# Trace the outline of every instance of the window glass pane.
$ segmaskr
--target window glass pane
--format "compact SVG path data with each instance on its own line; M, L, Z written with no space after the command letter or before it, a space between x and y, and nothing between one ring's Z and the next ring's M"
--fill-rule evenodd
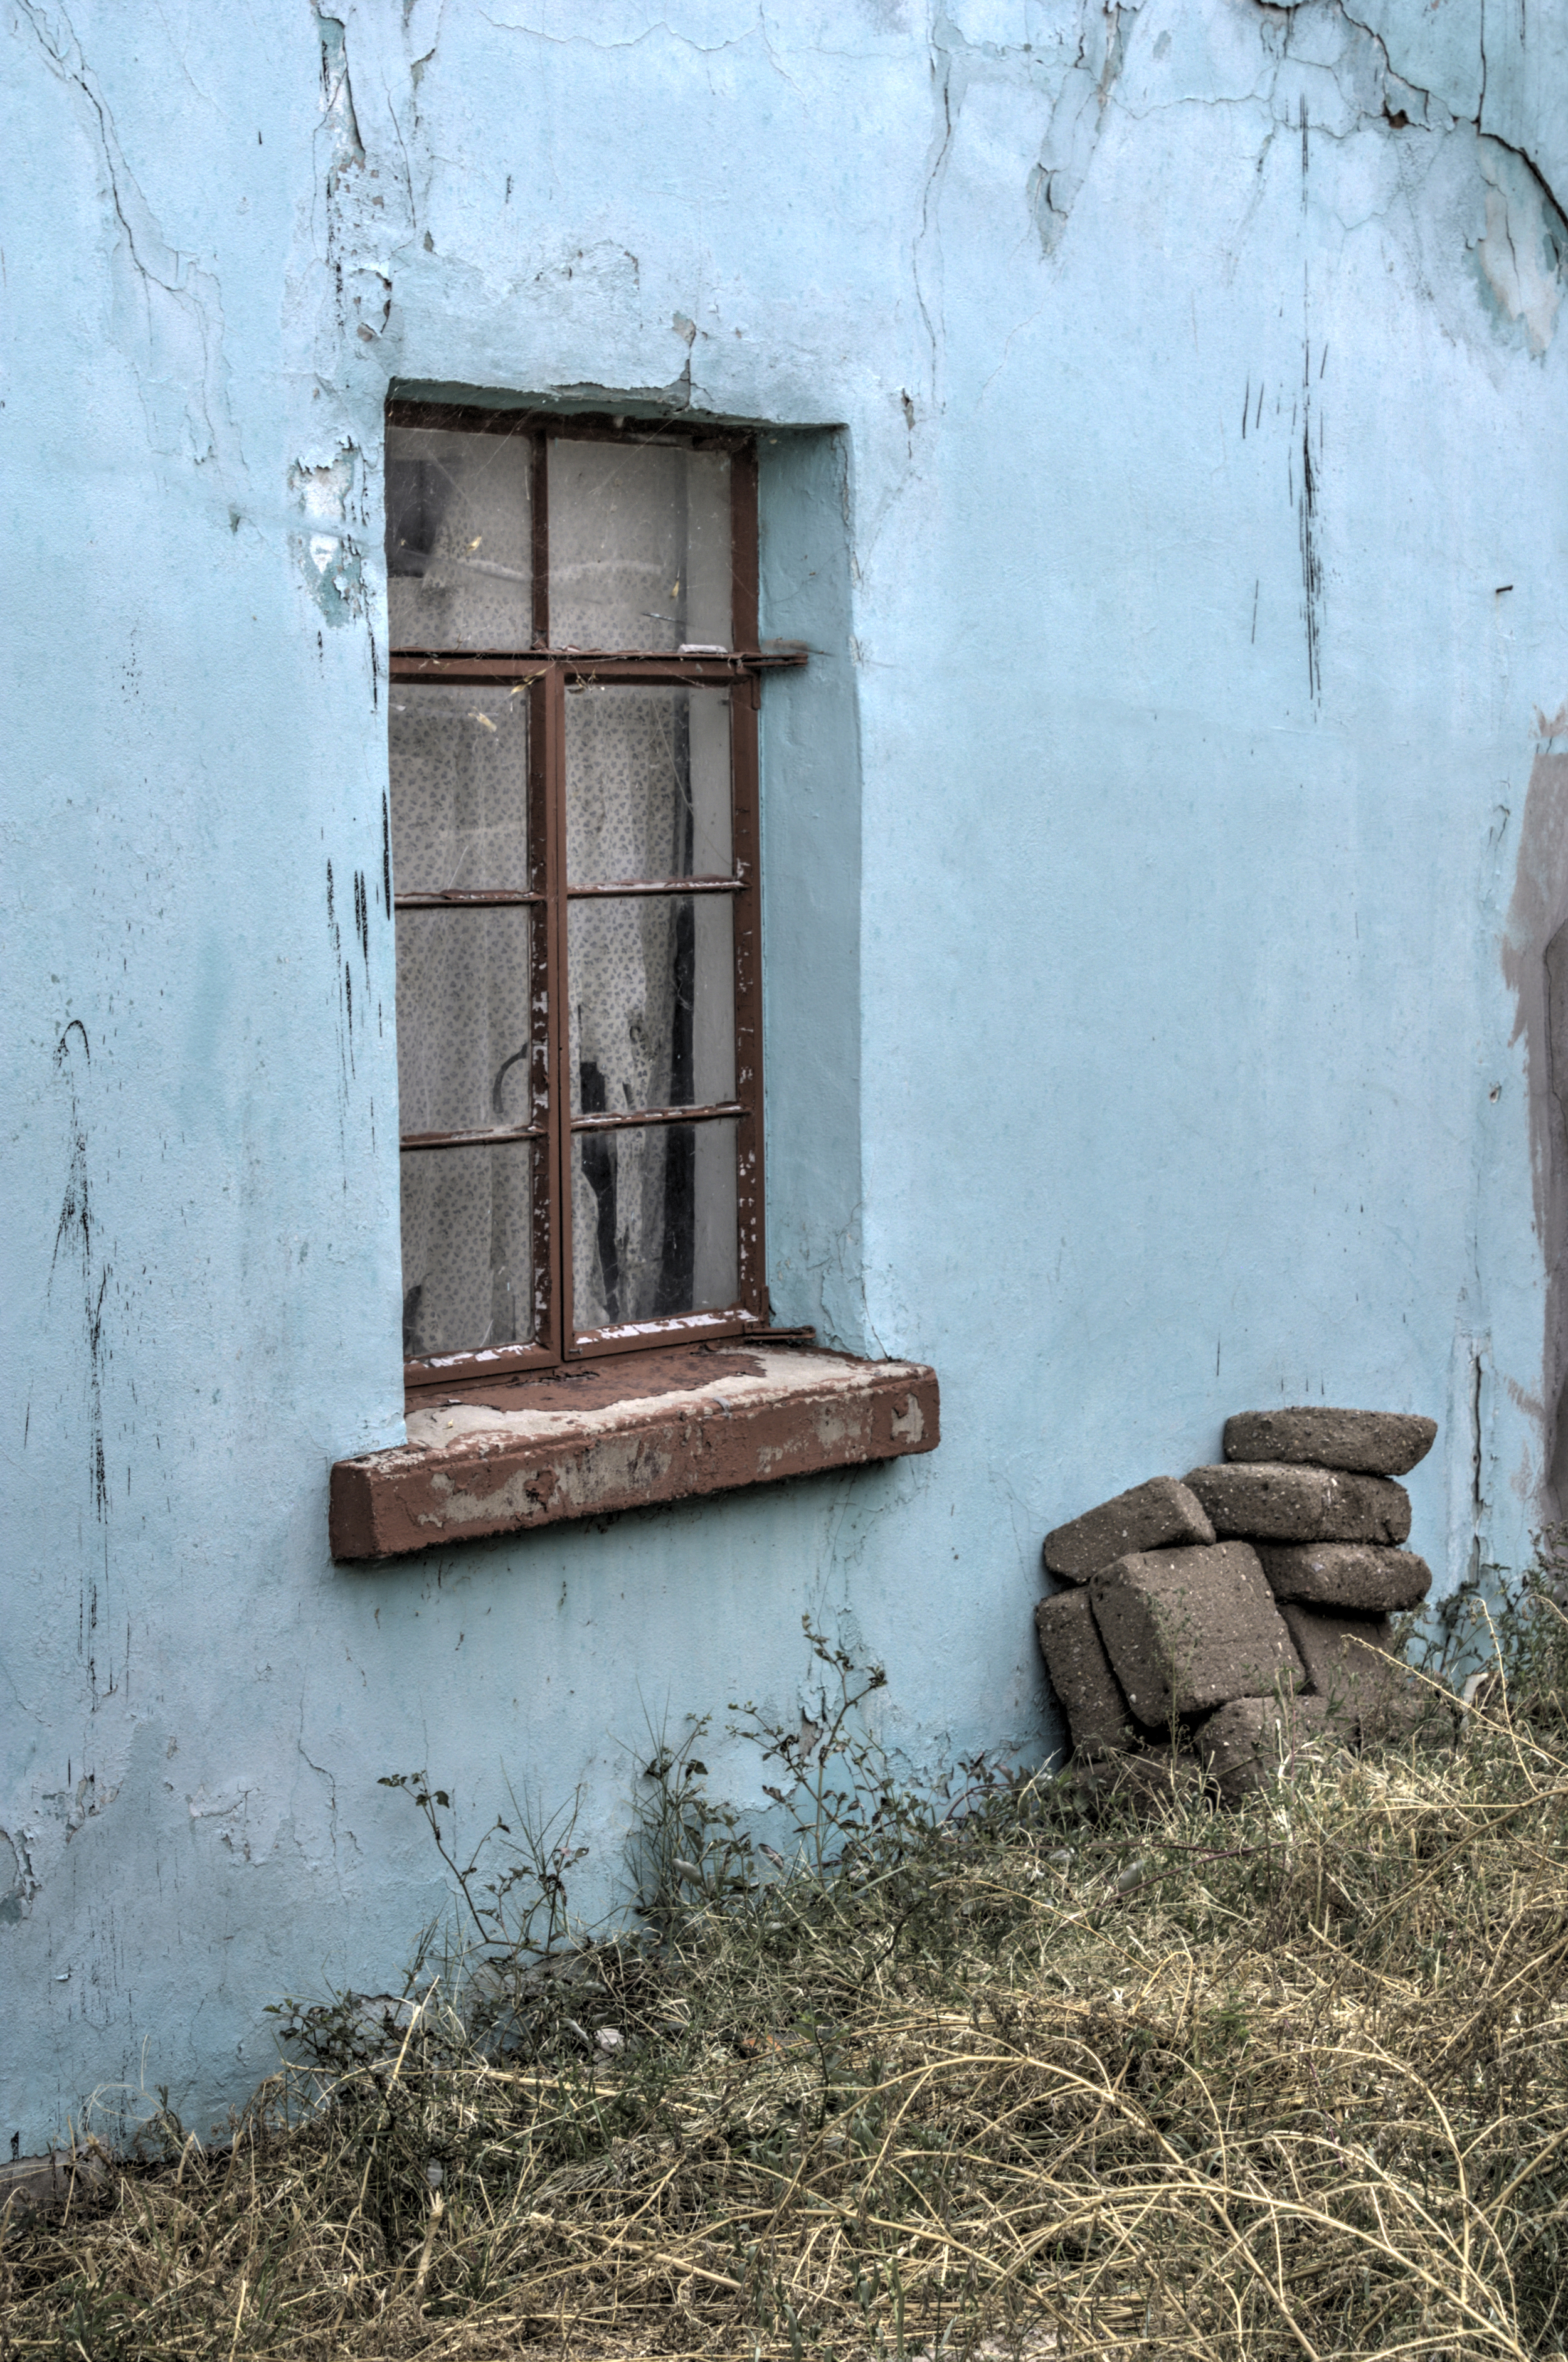
M393 681L390 688L390 762L394 889L398 894L497 888L528 889L528 827L527 693L487 687L442 687Z
M569 691L565 702L568 880L575 885L732 873L730 690L723 689L586 687Z
M533 1142L499 1146L407 1152L401 1156L404 1354L408 1358L531 1342L534 1338L531 1269Z
M734 1302L738 1287L736 1152L736 1122L729 1119L573 1134L571 1146L574 1327L579 1330L727 1307Z
M568 911L568 988L570 1103L572 1114L617 1114L652 1108L706 1105L732 1100L735 1094L733 913L728 895L573 900Z
M549 635L551 646L663 653L689 644L731 646L730 462L727 454L555 437L548 445L549 518Z
M401 910L397 912L397 1040L401 1136L524 1124L530 1120L530 911L514 909Z
M532 642L531 437L527 432L465 433L443 429L389 427L387 440L386 531L391 646L394 648L518 650Z

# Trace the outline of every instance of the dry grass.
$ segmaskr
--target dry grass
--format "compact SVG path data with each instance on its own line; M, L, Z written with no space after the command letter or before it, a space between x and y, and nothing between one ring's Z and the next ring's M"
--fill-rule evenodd
M61 2221L15 2229L0 2248L4 2357L502 2356L530 2345L566 2356L965 2356L1204 2357L1539 2356L1562 2352L1568 2312L1568 1768L1553 1625L1548 1675L1472 1713L1456 1750L1323 1760L1234 1816L1178 1799L1154 1819L1084 1818L1066 1783L993 1787L957 1827L907 1815L834 1866L667 1892L647 1943L609 1943L508 1991L507 2040L480 2042L435 1987L392 2042L354 2061L347 2015L316 2039L340 2064L291 2067L259 2091L229 2150L116 2167Z

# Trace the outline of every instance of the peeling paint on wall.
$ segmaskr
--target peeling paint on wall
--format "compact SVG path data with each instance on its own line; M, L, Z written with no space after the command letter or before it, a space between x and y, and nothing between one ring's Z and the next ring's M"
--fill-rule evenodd
M68 1844L91 1820L108 1808L116 1800L118 1788L100 1783L95 1772L89 1772L79 1776L69 1787L58 1792L44 1792L42 1802L56 1806L64 1841Z
M1124 28L1137 17L1137 6L1107 2L1082 9L1074 60L1056 92L1037 161L1031 171L1026 193L1043 255L1053 254L1066 230L1074 204L1087 179L1113 87L1121 72L1124 50Z
M327 623L337 627L363 619L366 612L361 551L365 534L369 498L360 454L349 445L330 461L315 467L298 462L290 472L289 486L307 518L320 528L297 536L301 566L311 594ZM350 535L340 529L349 523Z
M39 1890L39 1882L32 1873L28 1844L24 1833L0 1829L0 1926L19 1924L29 1910Z

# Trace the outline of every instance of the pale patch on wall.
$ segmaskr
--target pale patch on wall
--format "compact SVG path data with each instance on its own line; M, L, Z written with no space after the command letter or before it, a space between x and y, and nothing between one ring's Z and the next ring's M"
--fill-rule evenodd
M1533 356L1543 356L1551 342L1563 292L1562 270L1568 256L1568 227L1525 160L1511 149L1483 138L1478 148L1479 165L1485 182L1485 230L1474 246L1475 263L1485 292L1507 323L1518 326Z
M329 463L313 466L300 461L290 472L290 489L316 529L295 536L296 557L307 587L326 621L337 627L363 617L366 609L361 555L351 535L341 529L357 508L362 520L365 505L360 454L348 444Z
M18 1923L28 1913L41 1886L33 1874L29 1850L24 1833L0 1829L0 1926Z

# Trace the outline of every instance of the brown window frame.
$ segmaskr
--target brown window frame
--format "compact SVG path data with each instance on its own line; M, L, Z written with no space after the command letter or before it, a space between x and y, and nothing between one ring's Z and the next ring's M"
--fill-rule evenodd
M431 1148L542 1140L545 1185L534 1197L534 1344L477 1349L404 1361L405 1387L412 1400L481 1382L513 1381L586 1361L754 1333L768 1326L764 1209L761 947L757 729L763 673L806 661L804 650L759 647L757 481L756 437L745 432L578 414L390 400L387 425L531 437L532 637L528 648L460 652L392 647L388 657L391 681L512 686L528 694L530 876L526 890L407 894L392 891L392 909L541 908L544 922L532 930L534 1000L543 995L547 1018L532 1043L530 1121L523 1126L400 1137L400 1158ZM722 657L551 646L549 639L547 447L551 438L675 446L731 455L732 646ZM735 1099L719 1105L572 1117L567 1078L566 913L569 901L627 893L725 893L734 909ZM726 877L567 887L564 697L588 683L731 687L732 872ZM661 1122L729 1120L737 1122L737 1300L727 1308L579 1331L568 1326L572 1226L569 1159L573 1135Z

